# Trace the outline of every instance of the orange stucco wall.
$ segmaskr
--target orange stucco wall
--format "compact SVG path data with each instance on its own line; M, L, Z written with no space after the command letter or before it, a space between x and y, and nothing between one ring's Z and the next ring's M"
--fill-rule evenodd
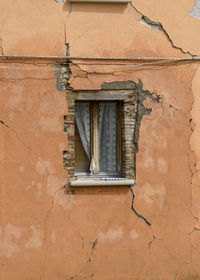
M67 173L63 168L63 151L67 149L67 136L64 132L64 116L67 112L66 92L56 91L55 63L58 59L10 58L0 57L0 215L0 279L5 280L24 279L37 280L79 280L84 279L107 280L155 280L162 279L173 280L200 279L200 174L200 78L199 61L191 58L191 54L196 55L200 54L199 20L190 13L195 4L194 0L155 1L134 0L132 4L115 4L57 3L53 0L33 1L28 0L12 1L0 1L0 49L2 55L47 56L66 56L66 43L68 43L71 56L122 58L135 57L143 57L144 61L108 60L90 60L72 59L70 66L72 72L69 84L73 89L100 89L103 82L124 81L142 82L144 90L148 90L155 96L160 96L160 103L155 103L148 99L144 101L145 108L152 108L151 114L142 118L138 146L139 150L136 156L136 179L134 209L152 225L147 224L132 211L133 196L128 187L115 187L76 188L72 193L66 185ZM168 61L158 65L149 60L151 57L184 58L189 60ZM160 29L154 29L141 20L142 15L155 22L161 22Z

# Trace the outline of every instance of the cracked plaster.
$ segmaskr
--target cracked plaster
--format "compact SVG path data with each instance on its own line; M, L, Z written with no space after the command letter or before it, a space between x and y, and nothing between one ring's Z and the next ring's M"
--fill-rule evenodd
M67 114L64 91L57 92L54 71L0 69L1 94L1 121L0 125L2 153L0 157L1 161L1 194L0 198L1 238L0 245L4 260L9 256L9 265L5 263L0 273L2 279L11 278L28 279L30 276L35 279L126 279L185 279L192 275L200 275L199 266L199 219L200 215L199 202L199 163L200 159L199 146L199 71L198 64L169 63L133 62L121 65L116 61L102 65L97 61L84 63L78 60L68 63L71 71L69 85L75 89L100 89L102 82L125 81L143 82L143 91L148 90L156 99L159 95L159 102L153 102L150 97L143 102L144 109L150 110L150 114L144 115L141 121L136 162L136 179L137 187L129 190L125 188L79 189L72 190L64 189L66 174L63 169L61 148L67 146L67 140L63 132L64 123L63 116ZM199 55L198 32L200 23L189 14L195 1L183 1L181 6L175 1L139 1L135 0L133 4L150 26L157 24L158 32L141 24L141 15L130 6L126 9L120 5L100 5L97 13L95 5L73 5L73 12L67 13L68 6L51 2L42 6L37 2L32 6L22 1L17 9L2 9L2 13L9 14L3 24L2 33L5 53L40 54L65 54L66 39L71 47L69 52L73 55L116 56L169 56L186 57L188 52ZM25 23L32 9L29 23L35 23L32 34ZM38 17L46 19L44 27L39 25ZM15 18L21 18L17 26L12 13L16 13ZM163 30L169 34L170 43L163 34ZM12 67L19 67L18 63L12 63ZM184 16L181 24L176 21ZM39 70L45 65L38 65ZM27 68L25 61L22 67ZM26 266L21 265L25 260Z

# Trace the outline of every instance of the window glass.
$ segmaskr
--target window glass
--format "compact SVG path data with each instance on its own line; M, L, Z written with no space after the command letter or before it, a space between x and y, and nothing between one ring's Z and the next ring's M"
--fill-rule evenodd
M117 170L117 106L116 102L114 103L107 103L103 102L105 103L99 103L99 125L100 147L100 171L103 172L116 172Z
M119 175L119 144L120 140L119 138L120 122L118 122L118 102L99 102L93 101L91 102L76 102L75 109L75 121L76 125L75 132L75 169L76 173L85 173L85 175L93 175L112 176Z

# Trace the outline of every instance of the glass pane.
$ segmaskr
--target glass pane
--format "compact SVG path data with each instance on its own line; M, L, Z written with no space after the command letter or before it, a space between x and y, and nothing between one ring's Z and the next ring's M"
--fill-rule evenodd
M102 103L99 103L99 119L100 141L100 172L116 172L117 170L117 103L112 102L106 103L108 102Z
M90 132L90 103L76 103L75 106L75 123L76 121L75 130L75 171L78 172L89 172L90 159L91 155Z

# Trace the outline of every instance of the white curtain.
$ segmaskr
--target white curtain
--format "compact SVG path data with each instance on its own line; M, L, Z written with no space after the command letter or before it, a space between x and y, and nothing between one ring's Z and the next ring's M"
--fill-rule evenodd
M90 161L91 157L90 132L90 103L77 103L75 106L75 119L76 123L79 133L84 149L89 161Z
M99 102L99 121L100 155L100 172L117 172L117 104L113 102ZM85 151L88 158L90 162L90 170L92 173L95 168L93 159L91 159L91 147L90 124L90 103L77 103L75 109L75 119L81 140Z
M113 172L117 171L117 104L113 102L114 103L108 103L104 102L106 103L100 103L99 106L99 117L100 139L100 171L103 172Z

